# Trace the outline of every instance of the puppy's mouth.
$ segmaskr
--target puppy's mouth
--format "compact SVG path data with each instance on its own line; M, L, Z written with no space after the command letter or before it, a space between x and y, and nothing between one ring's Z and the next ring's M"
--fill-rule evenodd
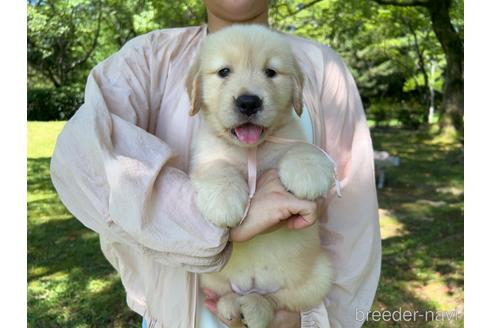
M260 139L264 130L265 129L261 126L250 123L246 123L231 129L231 134L241 142L241 143L249 145L257 143Z

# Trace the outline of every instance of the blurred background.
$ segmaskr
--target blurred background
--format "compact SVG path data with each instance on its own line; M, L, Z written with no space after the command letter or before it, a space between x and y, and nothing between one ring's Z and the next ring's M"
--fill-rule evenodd
M375 311L391 310L432 311L434 315L408 322L397 320L367 322L364 327L462 327L464 294L463 217L463 157L464 150L463 113L464 0L271 0L270 23L275 29L315 40L331 47L343 58L353 73L361 94L371 131L375 152L383 252L381 280L373 307ZM116 274L101 254L97 236L74 219L61 204L52 186L49 174L49 163L57 135L82 102L85 82L91 68L121 48L131 38L156 29L206 24L206 13L202 1L116 0L35 0L27 2L28 124L28 327L140 327L141 319L127 308L123 289Z

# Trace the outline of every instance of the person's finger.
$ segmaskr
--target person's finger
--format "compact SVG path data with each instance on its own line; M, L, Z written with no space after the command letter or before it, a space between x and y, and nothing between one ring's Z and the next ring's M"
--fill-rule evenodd
M218 295L211 290L207 288L202 288L202 290L206 297L206 299L214 300L218 300Z
M215 300L210 299L206 299L204 302L204 304L209 310L211 312L215 315L217 315L217 301Z
M254 222L247 219L240 225L233 228L230 232L230 237L232 241L239 242L244 242L265 231L271 230L275 226L283 220L287 220L293 215L297 215L302 218L295 218L293 223L289 227L293 229L300 229L305 228L313 224L317 218L317 208L315 202L300 200L293 196L279 204L275 204L282 210L272 218L272 214L265 214L265 217L269 217L269 220L258 221Z
M293 197L285 203L286 209L293 215L299 216L291 219L296 223L292 226L288 226L293 228L298 229L307 227L313 224L317 219L317 204L314 202L305 200L301 200ZM286 218L290 220L290 217Z
M288 219L287 226L290 229L294 229L294 230L306 228L312 225L313 223L306 220L303 216L297 215L296 216L292 216L292 217Z

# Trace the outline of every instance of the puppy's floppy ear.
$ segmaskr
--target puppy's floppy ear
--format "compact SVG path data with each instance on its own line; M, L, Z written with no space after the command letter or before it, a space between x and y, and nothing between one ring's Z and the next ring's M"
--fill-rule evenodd
M304 75L297 61L294 61L294 69L293 80L294 84L293 101L293 106L295 111L299 117L301 116L303 109L303 93L304 79Z
M201 100L202 100L200 75L199 62L196 58L193 63L188 72L186 79L186 85L187 91L190 101L190 108L189 115L192 116L198 113L202 105Z

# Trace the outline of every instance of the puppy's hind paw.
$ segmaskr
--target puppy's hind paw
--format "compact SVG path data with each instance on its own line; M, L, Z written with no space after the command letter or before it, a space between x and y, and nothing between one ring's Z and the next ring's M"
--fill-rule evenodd
M239 320L240 311L239 304L236 302L237 298L236 294L231 293L226 295L222 296L217 303L217 311L220 316L228 321L238 323L240 319Z
M237 301L239 303L241 320L243 327L254 328L267 328L273 318L274 314L274 309L272 303L262 296L255 293L245 295L238 298Z

